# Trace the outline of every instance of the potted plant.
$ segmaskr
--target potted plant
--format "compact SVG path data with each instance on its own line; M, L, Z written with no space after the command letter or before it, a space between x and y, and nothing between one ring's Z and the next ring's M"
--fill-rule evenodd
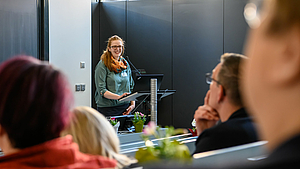
M181 143L176 140L172 140L171 137L172 136L184 133L187 133L187 130L183 129L173 129L175 128L171 126L169 127L165 127L165 132L164 132L160 129L161 128L156 126L154 122L149 122L147 126L143 131L142 135L141 136L145 142L146 147L141 148L140 147L136 153L135 157L138 161L140 163L166 162L172 162L176 161L177 162L188 163L192 161L192 156L191 158L190 152L188 148L185 144ZM157 138L151 141L150 139L150 136L155 136L153 137ZM155 145L152 141L155 141L154 140L158 142Z
M144 113L139 112L135 112L134 117L132 121L135 127L135 132L142 132L144 124L146 120L146 115L142 114Z
M114 128L117 134L118 130L119 126L120 126L120 122L115 119L117 118L114 117L110 117L109 121L110 123Z

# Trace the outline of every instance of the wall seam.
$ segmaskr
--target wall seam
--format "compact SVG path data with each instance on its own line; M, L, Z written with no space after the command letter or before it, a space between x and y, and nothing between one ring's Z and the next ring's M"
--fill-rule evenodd
M222 17L224 18L222 20L223 24L222 22L223 28L223 54L225 51L225 15L224 17L225 13L225 1L224 3L225 0L222 1L223 5L223 13Z
M127 42L128 38L127 40L128 34L128 6L129 0L126 0L125 3L125 42ZM127 50L125 50L126 56L127 54ZM126 47L127 48L128 48L127 44Z
M173 46L174 40L174 0L172 0L171 6L172 8L171 17L172 21L171 30L171 65L172 65L171 67L172 77L171 79L172 89L174 89L174 50ZM174 108L174 96L172 96L171 101L172 104L171 109L172 113L171 114L171 122L174 127L174 110L173 112Z

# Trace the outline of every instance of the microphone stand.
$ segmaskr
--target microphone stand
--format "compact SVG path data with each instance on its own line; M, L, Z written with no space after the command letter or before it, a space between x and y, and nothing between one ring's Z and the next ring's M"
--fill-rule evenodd
M129 58L129 56L125 56L125 57L130 64L139 75L141 75L140 71L133 65ZM142 77L138 77L137 80L138 80Z
M131 61L130 62L129 56L125 56L125 57L129 63L134 69L138 74L139 75L140 75L137 79L138 80L142 79L141 78L141 74L142 75L139 70L135 67ZM148 94L145 98L144 96L144 99L134 108L132 112L136 111L138 108L139 106L140 108L141 104L145 102L145 101L149 96Z

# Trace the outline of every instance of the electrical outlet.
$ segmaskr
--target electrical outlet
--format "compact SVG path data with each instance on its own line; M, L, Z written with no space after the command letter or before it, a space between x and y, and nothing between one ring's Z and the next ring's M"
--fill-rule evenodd
M80 87L81 87L81 91L85 91L85 84L81 84Z
M81 85L79 84L75 84L75 91L80 91L81 89Z
M80 68L85 68L85 62L80 62Z

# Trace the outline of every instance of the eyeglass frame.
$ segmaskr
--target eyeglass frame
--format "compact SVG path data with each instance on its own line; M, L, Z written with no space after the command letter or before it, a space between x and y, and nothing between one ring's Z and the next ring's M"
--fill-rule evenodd
M213 78L212 77L212 73L206 73L206 83L210 85L212 82L213 81L214 81L219 85L223 86L219 81ZM223 87L224 88L223 93L224 97L226 95L225 88Z
M111 46L109 47L115 50L118 48L123 48L125 46L121 45L119 46Z
M215 81L217 84L222 85L219 81L213 78L212 77L212 73L206 73L205 78L206 76L206 83L210 85L212 82L213 81Z

